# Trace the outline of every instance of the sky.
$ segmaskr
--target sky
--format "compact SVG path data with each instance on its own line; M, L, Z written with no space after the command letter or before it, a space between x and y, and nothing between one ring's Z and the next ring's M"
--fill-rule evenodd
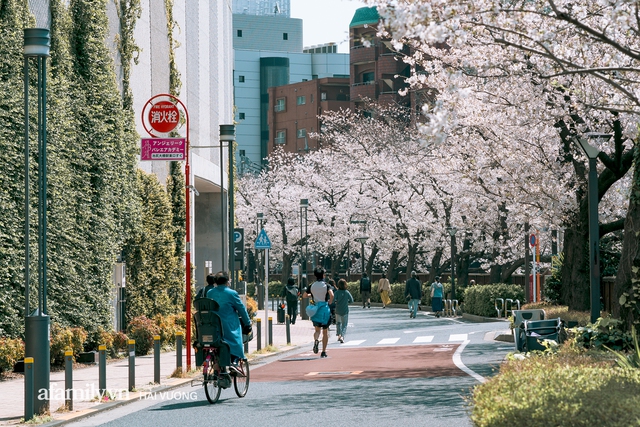
M349 53L349 45L348 41L349 25L356 9L367 6L362 1L354 0L290 0L290 18L303 19L303 43L304 47L332 42L338 43L338 53Z

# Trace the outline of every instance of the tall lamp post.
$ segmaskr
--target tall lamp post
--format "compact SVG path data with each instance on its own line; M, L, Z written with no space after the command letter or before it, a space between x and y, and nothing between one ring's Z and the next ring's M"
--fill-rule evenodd
M365 272L365 266L364 249L364 245L368 239L368 236L363 235L361 236L356 238L355 240L359 242L361 245L361 274L362 276Z
M302 276L301 285L302 289L306 288L307 284L307 271L308 249L308 199L300 199L300 231L301 235L300 239L301 245L302 264L301 275ZM306 307L308 304L309 298L303 298L300 303L300 308L301 318L308 321L308 317L306 313ZM303 251L302 245L304 242L305 248Z
M586 133L587 138L578 137L577 141L589 160L588 189L588 211L589 233L589 253L590 275L590 284L591 322L595 323L600 316L600 277L599 254L599 232L598 209L599 196L598 191L597 158L600 150L594 146L590 145L589 140L595 140L604 142L610 139L611 135L602 133L592 132Z
M235 244L234 239L234 227L235 223L234 212L234 159L235 125L220 125L220 144L223 145L223 141L228 143L228 187L227 192L228 198L227 202L229 215L227 228L228 234L228 263L230 287L235 290L235 254L233 249Z
M263 294L264 284L261 283L260 278L262 277L260 259L261 257L258 249L255 249L255 260L256 264L255 281L256 285L259 281L262 286L257 286L258 290L258 296L257 294L258 302L258 309L263 310L264 308L264 296ZM258 212L256 222L257 226L256 241L261 231L263 228L264 219L264 215L262 212Z
M454 300L456 299L455 286L455 267L456 247L455 236L458 231L456 227L450 227L446 229L451 237L451 299Z
M33 394L27 397L28 390L25 386L25 420L31 419L35 413L43 413L49 409L49 398L38 398L40 390L50 390L50 348L49 337L50 319L47 313L46 297L47 291L47 217L46 208L47 204L46 107L46 63L50 48L50 31L45 28L24 28L24 102L25 174L25 356L33 359ZM38 293L37 298L38 306L32 315L29 303L30 279L29 275L30 261L29 236L30 227L29 220L29 77L29 64L31 58L35 59L37 75L38 160Z

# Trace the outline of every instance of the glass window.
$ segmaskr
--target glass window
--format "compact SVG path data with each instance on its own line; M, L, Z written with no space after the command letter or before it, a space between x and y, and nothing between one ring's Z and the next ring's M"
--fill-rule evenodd
M304 138L306 135L306 129L298 129L297 132L297 138Z
M243 36L242 32L243 31L239 29L238 31L237 29L237 37L241 37Z
M321 101L326 101L327 99L327 93L325 92L321 92Z
M241 76L243 75L239 76L239 81L240 83L244 83L245 81L245 76Z
M286 142L286 130L278 130L280 131L276 131L275 142L277 144L285 144Z
M369 83L374 81L375 77L375 73L373 72L366 72L362 74L362 83Z
M288 33L283 33L283 40L288 40Z
M280 112L285 111L286 107L285 98L278 98L277 100L276 98L275 108L275 112Z
M239 120L244 120L245 118L245 113L241 112L240 114L239 112Z
M298 96L297 99L297 105L305 105L306 103L306 96Z

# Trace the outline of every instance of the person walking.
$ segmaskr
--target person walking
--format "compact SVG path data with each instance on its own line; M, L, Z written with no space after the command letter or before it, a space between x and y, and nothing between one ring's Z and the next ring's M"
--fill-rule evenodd
M285 298L287 306L287 313L289 316L292 325L294 325L296 321L298 308L298 301L300 293L298 288L295 283L295 279L293 277L289 277L287 283L282 292L281 297Z
M371 282L366 272L363 272L362 277L360 281L360 292L363 304L363 309L367 307L367 305L369 309L370 307Z
M444 288L441 282L440 284L440 276L436 276L434 281L430 287L431 291L432 305L432 310L438 319L443 309L442 299L443 301Z
M389 292L391 291L390 286L390 281L386 278L386 274L382 274L382 276L378 283L378 288L377 290L380 294L382 303L384 309L391 301L389 297Z
M314 340L313 353L318 354L319 338L321 329L323 333L322 342L322 349L321 358L327 357L326 350L328 342L328 330L330 323L330 312L329 305L334 301L334 293L324 281L325 269L318 265L314 270L314 274L316 281L308 287L302 297L312 297L318 307L316 314L310 318L315 329L314 336Z
M334 299L336 307L335 311L336 321L336 326L337 330L336 333L339 342L344 343L344 337L346 334L348 324L349 304L354 302L353 297L347 289L347 283L345 279L341 279L338 281L337 290Z
M331 316L330 324L336 324L336 313L335 308L336 310L335 294L337 290L336 283L333 279L328 279L326 282L329 288L334 294L334 299L333 303L329 305Z
M405 296L408 301L408 305L410 313L410 318L416 318L419 304L422 294L420 281L417 279L417 275L415 271L411 271L411 278L406 282L405 291Z

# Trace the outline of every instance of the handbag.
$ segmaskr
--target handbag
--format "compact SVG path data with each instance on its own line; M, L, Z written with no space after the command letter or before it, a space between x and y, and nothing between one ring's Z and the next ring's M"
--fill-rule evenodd
M331 315L329 305L325 302L319 302L315 304L317 308L316 313L312 316L310 316L311 320L320 324L324 325L328 324Z

